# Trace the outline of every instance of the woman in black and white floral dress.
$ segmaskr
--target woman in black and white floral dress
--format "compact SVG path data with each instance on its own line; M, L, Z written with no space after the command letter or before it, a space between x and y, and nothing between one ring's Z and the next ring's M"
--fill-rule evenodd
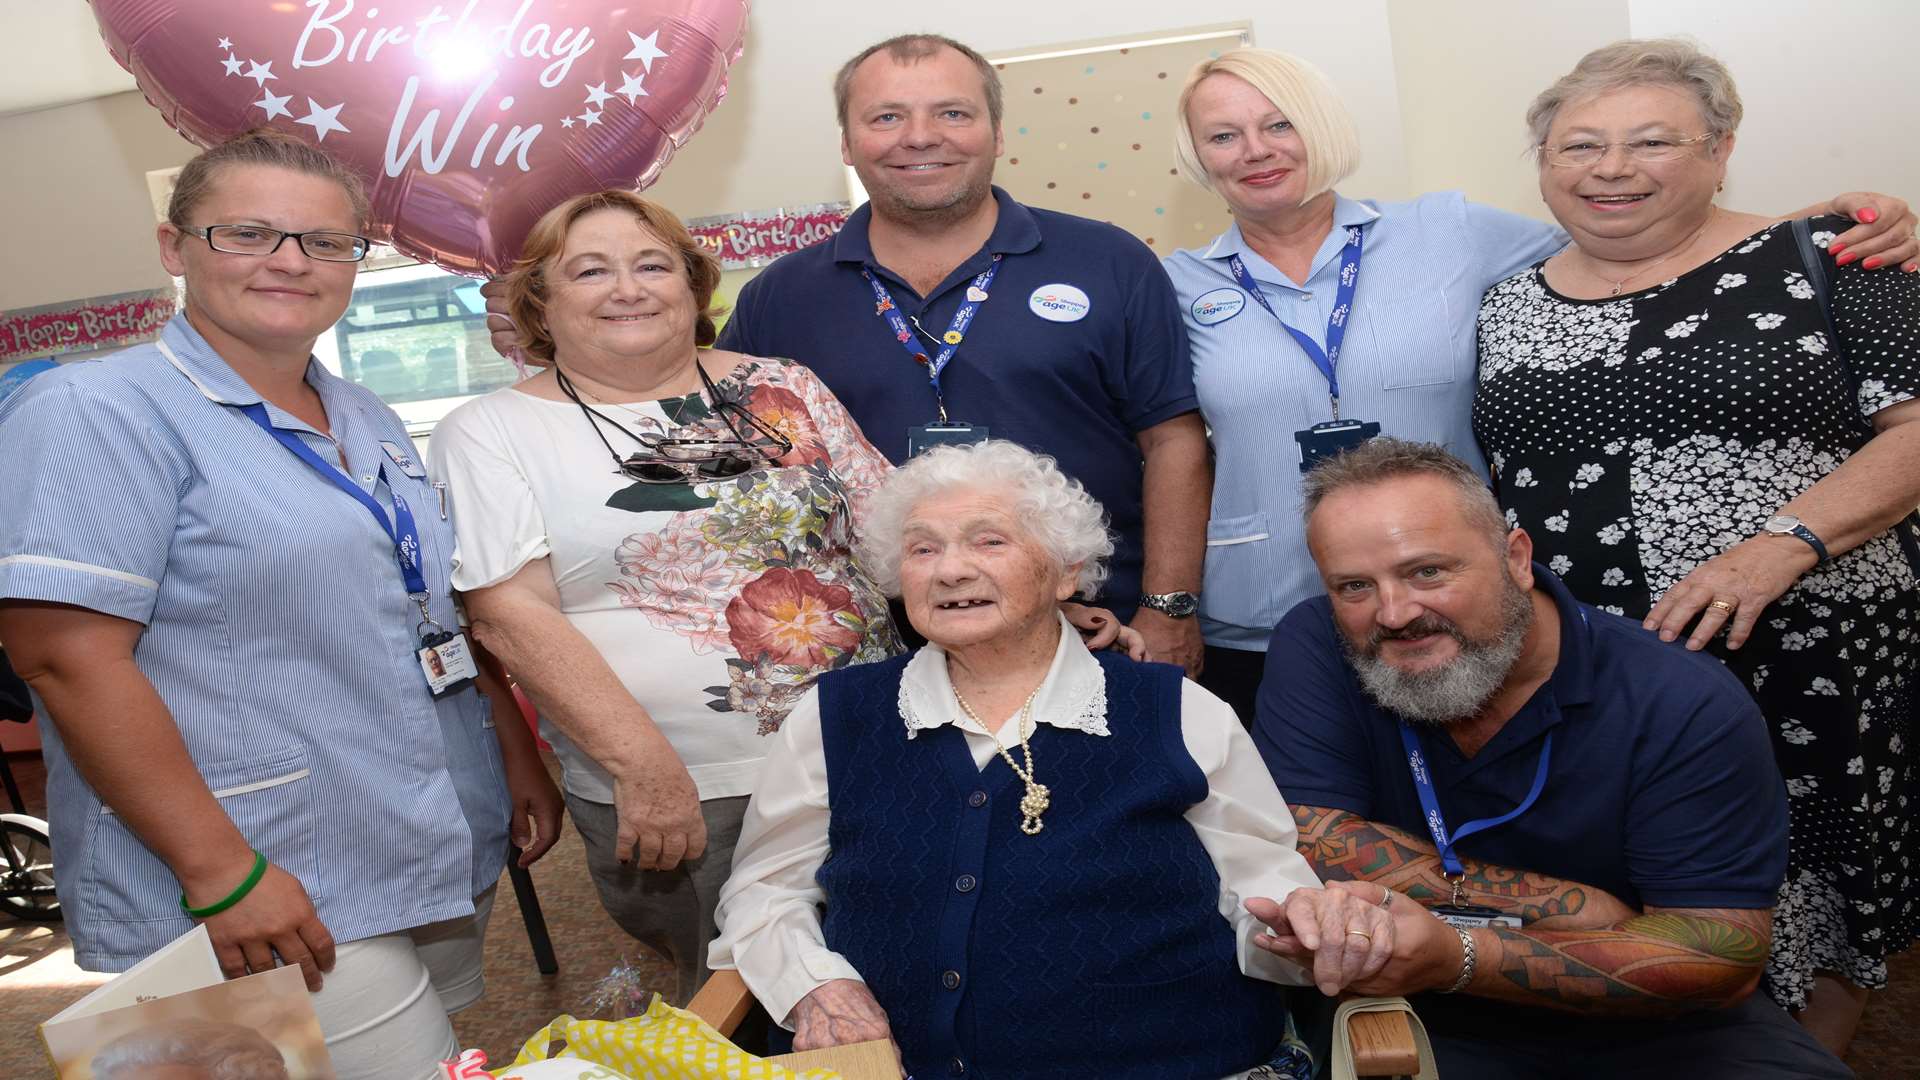
M1540 148L1542 193L1575 244L1488 291L1479 314L1480 378L1473 419L1510 520L1532 534L1539 557L1588 603L1645 620L1665 638L1713 650L1746 681L1767 714L1792 805L1791 864L1776 910L1768 989L1830 1047L1842 1053L1868 989L1885 986L1887 955L1909 946L1920 918L1920 871L1908 869L1920 779L1907 745L1915 736L1920 593L1895 523L1920 502L1920 284L1907 273L1868 273L1856 262L1831 270L1834 343L1789 226L1714 207L1740 110L1730 79L1716 61L1676 42L1625 42L1593 53L1537 101L1529 115ZM1844 220L1814 219L1815 241L1825 247Z

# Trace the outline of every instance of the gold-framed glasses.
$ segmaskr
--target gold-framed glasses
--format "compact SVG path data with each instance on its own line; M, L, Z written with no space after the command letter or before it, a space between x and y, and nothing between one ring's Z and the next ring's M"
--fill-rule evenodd
M1709 132L1694 136L1650 135L1630 140L1606 142L1591 139L1575 138L1556 143L1543 143L1539 148L1548 163L1556 167L1575 168L1589 167L1600 162L1611 148L1617 146L1625 148L1629 156L1637 163L1660 163L1676 160L1687 155L1691 146L1712 140L1717 133Z

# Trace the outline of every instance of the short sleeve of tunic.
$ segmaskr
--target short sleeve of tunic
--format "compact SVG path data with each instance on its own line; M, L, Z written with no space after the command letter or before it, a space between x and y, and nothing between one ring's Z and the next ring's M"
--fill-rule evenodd
M460 592L487 588L511 577L527 563L551 553L547 526L528 476L516 456L498 403L482 397L450 414L433 430L428 453L429 472L437 482L445 484L455 528L453 587Z
M1269 645L1253 730L1254 741L1288 804L1326 807L1370 817L1374 812L1374 758L1366 742L1366 724L1358 709L1353 679L1343 659L1324 599L1312 599L1297 605L1278 623Z
M1870 420L1875 413L1920 395L1920 276L1893 269L1863 270L1857 262L1841 267L1827 266L1831 275L1833 322L1845 348L1862 415ZM1847 227L1843 218L1815 218L1816 238L1824 245L1836 230Z
M157 410L104 363L87 363L44 374L11 397L0 417L0 503L0 597L66 603L142 623L150 621L174 537L180 494L191 476L187 456Z
M1134 433L1198 409L1198 399L1194 389L1189 341L1175 289L1163 266L1142 243L1132 241L1136 251L1127 268L1135 276L1125 315L1126 350L1123 357L1108 357L1106 363L1119 365L1108 377L1118 384L1118 412Z

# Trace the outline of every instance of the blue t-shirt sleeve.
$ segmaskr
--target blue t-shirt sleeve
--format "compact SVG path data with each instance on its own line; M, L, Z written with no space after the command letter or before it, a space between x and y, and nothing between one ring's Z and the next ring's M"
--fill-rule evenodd
M1463 199L1462 203L1468 237L1474 255L1474 272L1479 279L1478 288L1480 292L1557 252L1569 242L1568 235L1554 224Z
M1124 356L1106 358L1121 417L1135 434L1179 415L1198 409L1187 334L1174 286L1159 262L1142 244L1134 257L1125 261L1124 271L1132 275L1134 282L1126 304Z
M0 505L0 597L65 603L144 623L150 619L175 533L180 495L189 473L182 452L143 397L92 392L100 371L56 371L40 376L9 400L0 420Z
M1258 694L1252 736L1287 804L1326 807L1371 817L1375 803L1374 775L1365 734L1366 720L1324 604L1309 600L1294 607L1277 626L1268 649L1263 679Z
M1640 771L1627 812L1626 867L1645 904L1665 908L1771 908L1787 868L1787 805L1785 789L1771 750L1765 719L1745 690L1729 675L1708 671L1703 694L1693 701L1674 704L1689 713L1682 721L1662 728L1675 733L1661 744L1638 748Z

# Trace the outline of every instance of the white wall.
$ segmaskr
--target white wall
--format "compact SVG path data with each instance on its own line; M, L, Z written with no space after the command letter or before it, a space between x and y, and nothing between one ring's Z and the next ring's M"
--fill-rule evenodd
M1799 0L1745 0L1737 4L1707 0L1629 0L1630 25L1635 36L1688 35L1702 43L1729 67L1737 81L1746 110L1722 202L1729 207L1757 212L1785 212L1846 189L1865 188L1895 193L1920 206L1920 80L1913 61L1920 44L1920 5L1909 0L1840 0L1818 4Z

